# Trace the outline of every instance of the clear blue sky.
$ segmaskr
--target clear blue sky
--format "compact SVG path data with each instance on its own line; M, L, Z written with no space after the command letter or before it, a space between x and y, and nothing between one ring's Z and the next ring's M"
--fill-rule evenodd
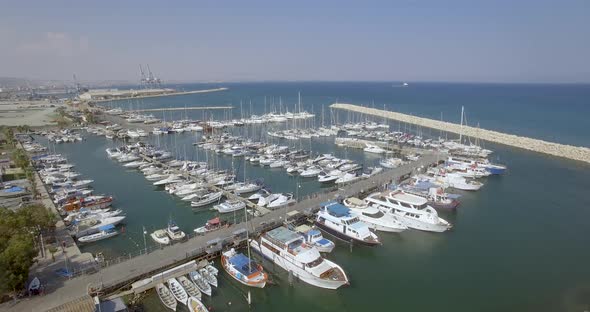
M590 0L557 1L533 0L507 1L440 1L198 1L21 1L3 0L0 8L0 76L9 76L50 79L70 79L74 72L83 80L115 79L138 80L138 63L149 63L153 71L166 80L214 81L276 80L364 80L534 82L590 82Z

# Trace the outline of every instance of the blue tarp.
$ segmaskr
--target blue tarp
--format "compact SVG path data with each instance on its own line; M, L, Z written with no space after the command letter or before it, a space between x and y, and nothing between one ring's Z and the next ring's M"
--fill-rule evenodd
M102 231L106 231L114 229L116 227L112 224L109 224L99 227L99 230Z
M343 217L349 215L349 208L348 208L343 205L338 203L335 203L327 206L328 212L332 215L336 217Z
M23 188L16 186L14 186L8 189L4 189L3 192L11 193L20 192L24 190Z
M257 267L253 262L251 266L250 264L250 259L244 255L240 253L239 253L229 259L230 263L241 273L247 276L257 271ZM251 267L251 272L250 270Z

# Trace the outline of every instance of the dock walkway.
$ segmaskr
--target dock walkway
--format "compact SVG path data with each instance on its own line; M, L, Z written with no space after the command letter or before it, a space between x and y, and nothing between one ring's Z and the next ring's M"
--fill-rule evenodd
M207 248L213 242L222 242L232 240L236 232L248 228L252 236L281 225L287 212L295 210L304 213L311 213L318 209L320 203L340 197L358 196L358 194L370 192L392 181L398 182L402 178L411 174L418 168L425 167L437 163L439 159L444 159L444 155L426 154L416 162L406 164L394 169L385 171L372 177L323 193L314 194L295 204L270 211L262 216L251 219L247 224L243 222L200 236L194 236L183 242L179 243L136 256L113 264L107 263L95 274L82 275L78 277L62 281L61 287L49 290L45 295L22 300L15 305L11 304L0 306L0 311L43 311L60 306L87 296L90 288L114 289L128 285L151 274L155 274L164 269L190 261L207 253ZM108 291L101 294L108 295Z
M474 138L478 138L483 140L550 155L590 163L590 148L567 145L504 133L496 131L483 129L425 118L421 117L412 116L396 112L365 107L351 104L336 103L329 106L332 108L346 110L379 117L413 124L429 128L455 133Z

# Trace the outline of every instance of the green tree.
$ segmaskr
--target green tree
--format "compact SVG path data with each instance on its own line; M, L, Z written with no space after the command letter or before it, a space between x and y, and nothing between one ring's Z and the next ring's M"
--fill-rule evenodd
M30 162L26 152L20 149L17 149L13 152L12 157L13 155L13 160L16 166L21 168L24 169L28 167L29 167Z
M33 263L33 259L37 253L35 250L33 242L33 238L31 234L16 234L10 238L5 249L0 254L0 278L3 282L0 285L0 289L4 292L16 292L19 290L23 289L28 278L29 269Z
M0 208L0 282L0 292L15 292L22 289L28 278L29 269L32 264L37 253L34 244L34 238L39 234L39 230L45 231L51 229L55 223L56 217L42 205L32 205L21 208L19 211L14 212L5 208Z

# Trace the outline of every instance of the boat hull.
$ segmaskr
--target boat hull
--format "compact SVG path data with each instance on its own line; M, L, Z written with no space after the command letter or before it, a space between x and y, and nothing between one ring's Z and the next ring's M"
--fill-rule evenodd
M376 246L381 244L377 241L369 241L361 240L354 238L348 236L336 230L331 228L320 222L315 221L315 225L325 232L335 237L347 242L351 242L360 244L366 246Z
M314 276L308 272L293 264L287 261L283 258L277 255L264 246L261 247L257 241L251 240L251 248L256 252L262 255L262 256L276 264L288 272L292 272L294 276L298 278L308 284L318 287L328 289L337 289L344 285L348 283L345 281L334 281L322 279ZM329 261L325 259L324 261Z

